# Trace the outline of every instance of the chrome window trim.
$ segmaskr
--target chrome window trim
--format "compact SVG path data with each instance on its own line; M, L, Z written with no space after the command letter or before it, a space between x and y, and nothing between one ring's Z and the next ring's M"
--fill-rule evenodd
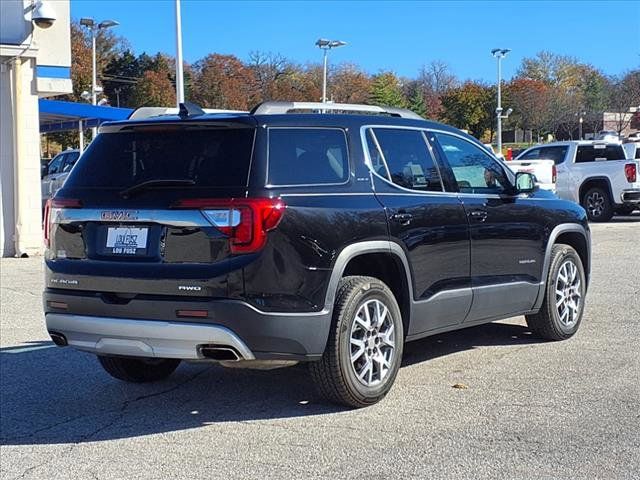
M266 142L266 160L265 183L265 188L284 188L307 187L336 186L342 186L347 185L350 181L351 177L355 175L355 172L353 172L350 158L349 144L346 129L338 127L308 126L266 126L267 135ZM273 129L318 130L338 130L343 134L345 142L346 160L348 171L345 182L336 183L284 184L273 184L269 182L270 166L270 151L269 147L270 145L269 132Z
M373 129L380 128L406 130L413 130L423 133L424 140L424 134L428 129L420 127L389 125L364 125L360 127L360 135L365 159L365 163L371 175L374 175L389 185L400 190L416 195L456 195L456 192L449 192L445 190L442 178L439 169L440 181L443 191L426 191L409 189L396 184L378 174L373 168L372 159L371 159L366 138L366 133L367 129L371 129L379 152L385 164L385 169L389 172L386 160L377 140ZM427 150L431 156L432 160L437 168L437 163L431 151L428 143L425 138L427 145ZM372 188L375 192L374 186L372 181ZM384 194L376 192L379 195Z
M513 176L510 170L500 159L493 155L485 149L475 144L471 141L463 136L453 133L437 129L428 128L427 131L450 136L456 137L475 147L490 159L496 163L502 170L506 178L511 182L512 180L511 176ZM476 193L472 194L460 192L456 192L462 195L477 195L484 196L495 195L500 198L506 195L509 196L508 194L492 194ZM517 197L520 195L509 195L513 197Z

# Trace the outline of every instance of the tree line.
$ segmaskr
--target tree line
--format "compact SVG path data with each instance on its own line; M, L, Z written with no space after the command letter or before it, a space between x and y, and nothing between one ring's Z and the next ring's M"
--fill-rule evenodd
M534 131L534 138L545 135L572 137L582 116L586 132L602 129L603 112L627 113L631 107L640 107L640 68L631 69L620 75L608 75L598 69L575 58L548 52L541 52L522 61L515 76L503 84L503 107L514 109L503 128L517 128ZM400 77L392 71L382 71L371 74L350 63L331 65L328 74L328 96L333 102L376 104L407 108L427 118L444 122L466 130L487 143L494 139L496 85L481 81L459 79L452 72L448 64L442 61L433 61L424 65L414 78ZM322 65L314 63L302 64L294 62L279 53L254 51L245 60L233 55L212 53L185 67L185 98L205 108L248 110L258 103L268 100L304 101L320 101L322 88ZM132 108L143 106L175 106L175 58L162 53L134 55L127 41L108 30L101 30L97 40L98 83L104 87L103 95L110 105ZM74 21L71 28L73 94L69 95L69 100L80 101L82 92L91 90L91 41L86 31ZM616 128L619 132L629 126L630 115L617 115Z

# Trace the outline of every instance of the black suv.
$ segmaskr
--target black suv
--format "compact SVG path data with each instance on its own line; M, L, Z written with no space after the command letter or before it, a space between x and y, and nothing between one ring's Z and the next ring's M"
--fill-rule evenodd
M544 338L558 340L573 336L581 322L590 269L590 233L583 208L536 187L530 173L514 174L475 139L455 128L424 120L409 111L369 106L268 102L247 113L207 113L192 105L182 105L179 114L149 117L137 110L128 121L106 123L48 206L45 233L47 245L44 302L47 329L56 344L95 353L105 370L118 379L135 382L160 380L171 374L182 360L209 360L237 366L272 368L306 361L320 392L330 400L355 407L377 403L391 388L401 363L404 341L524 314L530 327Z

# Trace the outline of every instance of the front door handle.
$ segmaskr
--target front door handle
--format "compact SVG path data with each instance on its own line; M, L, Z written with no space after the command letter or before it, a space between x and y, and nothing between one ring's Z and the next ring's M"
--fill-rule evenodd
M470 212L470 217L475 221L482 222L486 221L488 214L485 210L474 210Z
M391 219L398 222L402 225L406 225L410 224L411 220L413 219L413 215L409 213L403 212L392 214Z

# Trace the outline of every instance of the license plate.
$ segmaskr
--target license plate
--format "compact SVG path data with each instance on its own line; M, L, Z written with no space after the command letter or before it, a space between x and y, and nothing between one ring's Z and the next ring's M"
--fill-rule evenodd
M120 255L135 255L141 253L141 250L146 250L147 246L148 228L130 227L109 227L107 233L106 248L110 253Z

